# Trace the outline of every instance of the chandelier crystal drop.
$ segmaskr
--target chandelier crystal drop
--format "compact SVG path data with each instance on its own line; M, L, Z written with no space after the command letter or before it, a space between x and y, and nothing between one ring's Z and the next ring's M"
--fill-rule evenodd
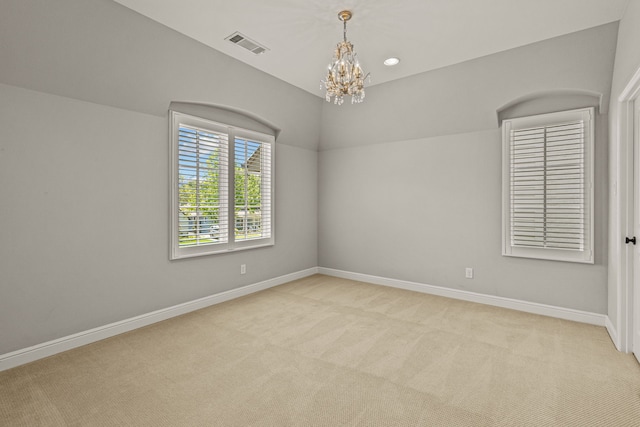
M352 43L347 40L346 33L346 24L353 14L349 10L339 12L338 17L343 23L343 40L337 44L332 61L328 67L327 75L320 88L326 90L325 98L327 102L331 102L331 98L334 97L334 104L341 105L344 101L344 95L350 95L352 104L363 102L365 95L364 84L365 80L370 81L370 76L367 72L366 76L357 59L357 55L354 51Z

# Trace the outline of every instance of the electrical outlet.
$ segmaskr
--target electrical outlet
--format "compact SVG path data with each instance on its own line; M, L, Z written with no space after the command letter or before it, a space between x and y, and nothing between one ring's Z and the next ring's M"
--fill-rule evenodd
M472 279L473 277L473 268L465 268L465 277L468 279Z
M246 264L241 264L240 269L240 274L246 274Z

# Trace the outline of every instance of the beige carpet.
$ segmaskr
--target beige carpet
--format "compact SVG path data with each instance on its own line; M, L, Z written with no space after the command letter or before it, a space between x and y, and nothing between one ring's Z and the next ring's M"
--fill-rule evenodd
M384 287L317 275L183 316L0 373L0 426L539 426L640 426L640 367L632 356L617 352L603 328Z

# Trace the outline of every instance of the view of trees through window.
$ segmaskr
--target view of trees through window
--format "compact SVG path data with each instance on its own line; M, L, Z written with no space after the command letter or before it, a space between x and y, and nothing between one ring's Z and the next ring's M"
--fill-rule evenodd
M235 209L235 240L241 240L262 237L262 230L261 209L263 200L262 193L261 171L262 167L261 143L236 138L234 151L235 155L234 167Z
M227 135L180 125L179 132L179 189L179 246L186 246L222 243L227 243L230 239L229 209L233 209L233 236L235 241L264 237L262 224L263 191L262 174L264 160L262 143L239 138L235 138L234 144L233 183L234 194L232 206L229 199L228 162L229 149Z

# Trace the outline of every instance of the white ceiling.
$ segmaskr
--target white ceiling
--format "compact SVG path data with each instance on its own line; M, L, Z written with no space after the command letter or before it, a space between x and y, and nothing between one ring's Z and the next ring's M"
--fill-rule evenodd
M224 53L313 94L324 97L320 84L337 42L342 39L342 23L337 17L339 10L348 9L354 13L347 25L347 37L353 44L364 70L371 73L371 85L378 84L614 21L621 19L629 0L248 0L113 0ZM224 39L236 30L270 49L258 56ZM395 67L386 67L382 63L388 56L398 56L402 61Z

